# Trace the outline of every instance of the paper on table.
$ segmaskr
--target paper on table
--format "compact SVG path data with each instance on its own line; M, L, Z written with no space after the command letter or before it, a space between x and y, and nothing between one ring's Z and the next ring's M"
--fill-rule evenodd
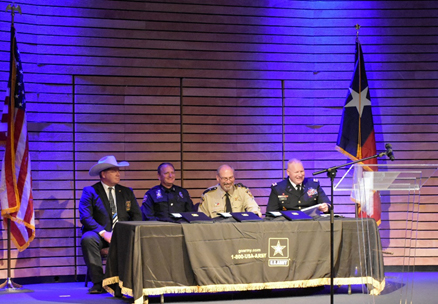
M301 209L302 212L303 210L303 212L308 210L312 210L313 209L318 208L324 204L321 203L316 205L315 205L305 208Z
M324 204L321 204L323 203L319 204L302 209L300 210L303 212L313 217L318 217L320 216L320 212L318 208Z

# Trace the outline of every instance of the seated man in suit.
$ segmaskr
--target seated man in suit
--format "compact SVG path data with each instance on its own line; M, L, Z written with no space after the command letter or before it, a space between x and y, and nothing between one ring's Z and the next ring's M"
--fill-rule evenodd
M100 250L105 247L109 247L111 241L113 228L117 221L141 221L141 212L138 204L132 189L119 185L120 179L119 167L129 166L128 162L117 162L114 156L105 156L98 161L98 163L92 166L89 171L90 176L100 176L100 182L84 188L79 205L80 220L82 224L82 232L81 245L85 262L87 266L94 286L88 290L90 294L94 294L103 293L102 282L104 277Z
M323 204L317 208L324 213L329 212L330 202L320 185L318 180L305 178L305 172L301 161L297 159L292 159L288 161L287 172L288 177L281 182L272 184L268 203L267 207L267 211L299 210L308 207L322 203Z
M212 218L220 216L218 213L231 212L252 212L261 217L260 207L259 207L250 191L247 187L240 183L235 184L234 169L228 165L222 165L217 170L216 178L218 182L218 184L207 189L203 193L199 207L199 211L204 213L208 216Z
M193 203L187 190L181 187L174 185L175 177L175 171L174 166L170 163L163 163L158 166L157 172L160 185L155 186L146 192L141 206L142 216L143 220L148 221L153 220L172 221L170 213L192 212L194 208Z

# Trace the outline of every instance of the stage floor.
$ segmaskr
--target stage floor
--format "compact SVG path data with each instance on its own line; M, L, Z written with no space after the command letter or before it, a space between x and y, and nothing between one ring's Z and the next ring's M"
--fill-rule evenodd
M335 286L334 302L338 304L363 303L398 303L403 302L419 304L437 303L438 295L438 272L394 273L396 272L386 273L386 287L380 296L373 296L363 294L362 285L352 285L352 294L348 294L348 286ZM269 290L245 292L231 292L215 294L164 295L164 303L205 303L220 304L231 301L236 304L275 304L279 303L302 304L323 304L330 303L330 286L325 286L324 288ZM75 282L71 283L55 283L33 284L22 286L30 292L1 292L0 297L0 303L4 304L8 303L21 304L62 303L80 304L97 303L132 303L132 298L114 298L109 294L89 295L83 282ZM149 297L149 303L160 303L160 296Z

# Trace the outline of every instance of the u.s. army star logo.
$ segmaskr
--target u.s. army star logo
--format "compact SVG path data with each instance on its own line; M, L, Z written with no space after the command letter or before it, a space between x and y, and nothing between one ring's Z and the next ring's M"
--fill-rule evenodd
M290 262L289 255L289 239L287 238L269 238L269 251L268 266L271 267L289 267Z
M287 238L269 238L269 257L272 258L288 258L289 256L289 239Z
M279 239L276 245L277 246L272 246L270 247L274 249L274 255L273 253L274 258L277 254L281 254L279 255L284 256L283 251L284 248L286 248L286 246L283 246L281 245Z

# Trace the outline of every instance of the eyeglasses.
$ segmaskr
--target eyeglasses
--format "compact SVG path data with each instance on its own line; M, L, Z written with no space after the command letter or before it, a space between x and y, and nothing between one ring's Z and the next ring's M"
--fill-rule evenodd
M234 180L234 176L230 176L232 177L220 177L221 181L226 182L226 181L230 181Z

